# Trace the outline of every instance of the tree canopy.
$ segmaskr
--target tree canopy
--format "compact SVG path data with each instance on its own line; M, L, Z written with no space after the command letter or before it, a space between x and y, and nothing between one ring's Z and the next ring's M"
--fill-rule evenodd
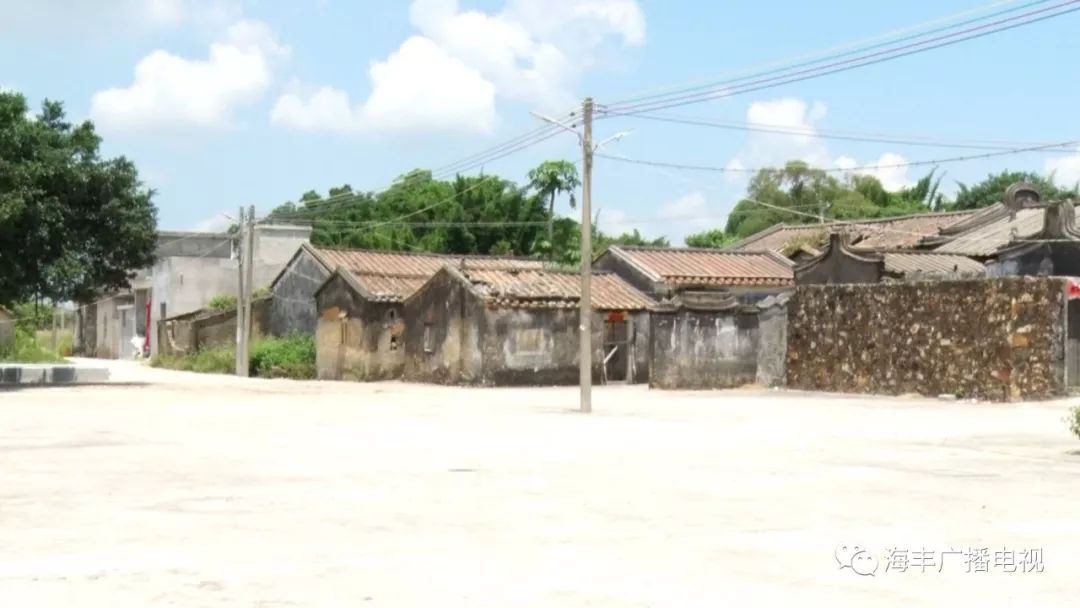
M391 187L380 193L357 192L347 185L331 189L325 198L312 190L303 194L298 201L284 203L271 212L269 221L310 223L313 227L312 243L326 246L468 254L510 255L540 257L571 266L579 262L580 223L572 219L554 217L552 193L572 193L578 184L575 166L567 161L547 161L531 172L529 185L521 186L495 175L456 177L451 180L435 180L430 171L418 169L400 176ZM636 231L618 235L605 234L594 227L594 245L597 252L611 243L667 245L666 238L648 239ZM559 188L540 187L539 176L556 174Z
M0 91L0 276L0 303L45 299L57 301L86 299L98 292L127 286L132 271L152 264L156 240L156 209L152 201L153 192L141 184L135 165L126 158L101 158L99 151L101 141L91 122L67 123L62 103L45 100L38 115L31 117L25 97L18 93Z
M1050 176L1043 176L1033 172L1005 170L999 173L988 175L986 179L973 185L958 183L959 189L955 200L949 207L956 210L974 209L988 206L1001 201L1007 188L1015 182L1027 182L1035 184L1041 191L1044 200L1058 200L1078 197L1078 184L1069 189L1058 187Z

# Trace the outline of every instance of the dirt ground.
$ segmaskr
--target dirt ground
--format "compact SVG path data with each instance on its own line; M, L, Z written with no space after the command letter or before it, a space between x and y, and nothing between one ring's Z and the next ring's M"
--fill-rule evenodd
M114 379L147 384L0 392L0 605L15 607L278 606L495 607L674 607L761 606L792 599L803 606L1076 606L1080 592L1080 445L1061 422L1069 403L977 404L931 400L825 396L766 391L675 393L636 387L600 387L593 416L576 415L577 388L484 390L386 383L370 384L305 383L199 376L115 363ZM963 555L988 550L987 572L976 572L981 562ZM923 563L898 571L903 550Z

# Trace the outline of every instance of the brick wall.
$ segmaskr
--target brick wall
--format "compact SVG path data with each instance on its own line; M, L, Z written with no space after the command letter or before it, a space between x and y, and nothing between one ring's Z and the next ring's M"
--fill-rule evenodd
M889 284L800 286L788 306L787 385L798 389L887 394L919 393L926 395L948 394L997 401L1049 398L1065 394L1064 336L1065 332L1064 279L1028 277L986 280Z

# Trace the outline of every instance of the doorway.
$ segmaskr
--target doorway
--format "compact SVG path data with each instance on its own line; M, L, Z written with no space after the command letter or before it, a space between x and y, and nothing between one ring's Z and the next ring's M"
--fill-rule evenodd
M632 378L631 364L633 359L632 354L632 326L628 321L625 313L610 313L604 321L603 340L603 351L604 357L602 370L604 375L603 379L605 383L628 383Z
M1080 388L1080 299L1068 299L1066 321L1067 325L1066 340L1066 381L1069 388L1074 389Z

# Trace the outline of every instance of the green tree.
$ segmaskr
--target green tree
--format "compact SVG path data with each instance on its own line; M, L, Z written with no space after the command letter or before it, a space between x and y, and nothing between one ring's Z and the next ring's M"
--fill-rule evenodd
M561 193L569 193L569 203L571 208L576 208L575 190L580 184L576 164L565 160L557 160L553 161L545 161L528 173L529 187L543 199L548 200L548 228L547 233L548 241L552 243L554 226L554 206L557 195Z
M955 201L948 207L955 210L977 209L1002 201L1007 188L1015 182L1029 182L1035 184L1041 191L1044 200L1058 200L1078 196L1078 186L1074 185L1071 189L1060 188L1054 182L1051 176L1043 176L1033 172L1008 170L995 174L990 174L982 181L972 185L958 183L959 189Z
M690 234L685 237L686 246L698 248L723 248L737 240L722 229L713 229L698 233Z
M101 291L126 287L133 271L151 264L156 243L156 209L152 203L153 191L143 187L134 164L123 157L108 159L99 156L100 138L89 121L74 125L68 123L61 103L45 100L37 117L29 117L26 99L19 93L0 92L0 261L0 302L84 300Z

